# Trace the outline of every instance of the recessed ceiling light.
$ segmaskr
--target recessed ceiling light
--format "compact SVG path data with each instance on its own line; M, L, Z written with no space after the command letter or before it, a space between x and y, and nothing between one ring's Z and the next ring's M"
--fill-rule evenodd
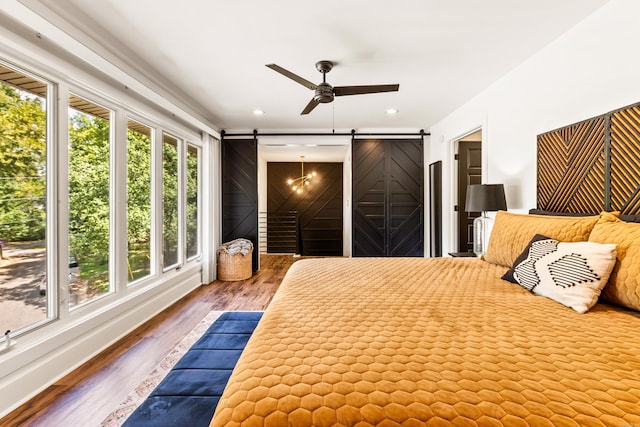
M258 109L254 109L256 110L253 110L253 114L256 115L261 116L259 115L263 115L265 114L263 110Z
M394 115L398 113L399 111L399 110L392 108L390 108L386 110L386 114L390 115Z

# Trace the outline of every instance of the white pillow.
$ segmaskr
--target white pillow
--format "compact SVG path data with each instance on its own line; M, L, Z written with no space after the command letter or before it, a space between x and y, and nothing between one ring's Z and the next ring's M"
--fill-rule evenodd
M546 239L532 243L527 258L514 267L514 277L519 284L534 293L552 299L581 313L587 312L592 306L596 304L601 291L606 284L616 261L616 245L590 242L562 242L552 239Z

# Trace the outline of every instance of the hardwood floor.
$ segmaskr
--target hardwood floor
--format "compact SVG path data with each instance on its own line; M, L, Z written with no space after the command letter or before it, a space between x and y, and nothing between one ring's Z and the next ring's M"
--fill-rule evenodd
M98 426L119 404L127 395L161 360L164 356L212 310L264 310L271 300L287 270L298 259L288 255L261 255L261 270L248 280L233 282L216 281L198 288L129 334L100 354L57 382L35 397L0 420L0 426L52 426L79 427Z

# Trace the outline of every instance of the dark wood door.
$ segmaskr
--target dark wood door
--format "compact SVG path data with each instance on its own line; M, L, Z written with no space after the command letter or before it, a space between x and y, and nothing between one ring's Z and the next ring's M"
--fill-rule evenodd
M386 168L385 159L385 146L379 141L354 141L352 148L352 194L353 198L352 217L352 236L353 256L387 256L387 201L385 172Z
M269 214L280 213L297 212L299 228L299 254L307 256L343 256L343 164L330 162L324 163L304 162L305 173L315 172L316 174L303 193L299 194L292 190L287 182L289 178L299 177L301 173L300 163L280 162L268 162L267 167L267 209ZM268 238L268 250L271 250L271 244ZM268 228L267 237L271 234Z
M420 257L424 256L424 211L423 207L424 191L424 178L422 141L388 141L386 153L388 172L388 194L389 211L388 225L389 233L388 256L413 256Z
M424 221L423 204L424 192L422 140L355 140L352 147L353 175L353 256L424 256Z
M222 241L227 242L239 238L251 240L254 246L252 263L253 271L257 271L259 255L258 242L257 163L257 141L253 139L243 140L230 139L222 141Z
M429 165L429 189L430 235L430 257L442 257L442 161L438 161Z
M458 198L457 202L458 220L458 252L465 252L473 250L473 220L481 214L478 212L466 212L465 208L466 198L467 186L471 184L482 184L482 163L481 142L477 141L459 141L458 164Z

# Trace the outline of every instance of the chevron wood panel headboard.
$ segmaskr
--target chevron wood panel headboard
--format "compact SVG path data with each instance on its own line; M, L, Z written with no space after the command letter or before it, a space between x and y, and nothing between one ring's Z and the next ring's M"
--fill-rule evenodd
M624 214L640 214L640 104L635 104L612 112L539 135L537 139L537 208L545 211L579 213L598 213L603 210L612 211L620 211Z
M623 213L636 214L640 213L640 104L612 112L610 123L610 161L611 165L610 184L610 203L611 210L619 210Z

